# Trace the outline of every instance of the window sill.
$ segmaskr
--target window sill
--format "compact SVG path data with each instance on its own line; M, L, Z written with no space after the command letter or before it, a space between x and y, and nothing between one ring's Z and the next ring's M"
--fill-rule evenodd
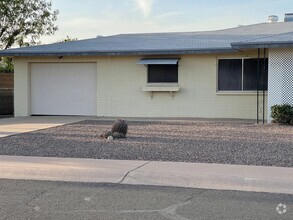
M219 95L257 95L257 92L255 91L217 91L216 94ZM259 91L259 94L262 94L263 92L264 91ZM265 91L265 95L267 96L267 91Z
M180 86L176 83L148 83L147 85L142 88L143 93L144 92L148 92L150 93L150 97L153 98L154 92L169 92L171 97L174 97L174 93L179 91L180 90Z
M145 86L144 86L142 90L145 92L177 92L181 89L180 88L179 84L175 83L150 83Z

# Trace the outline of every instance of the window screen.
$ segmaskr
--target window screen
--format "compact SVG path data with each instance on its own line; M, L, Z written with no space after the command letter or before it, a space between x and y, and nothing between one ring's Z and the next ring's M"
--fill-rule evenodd
M258 63L258 59L244 59L243 79L243 90L257 90L257 75ZM259 84L259 90L263 90L263 89L267 90L268 86L268 59L266 59L266 67L265 65L266 70L264 70L264 60L262 59L260 59L260 65Z
M254 58L255 59L244 58L246 59L220 59L218 63L218 91L253 91L257 90L257 77L258 63L258 59ZM259 90L267 90L268 86L268 59L265 60L260 58L259 62L260 66L259 83Z
M148 65L148 83L177 83L178 81L178 65Z
M220 59L218 65L218 90L223 91L243 90L242 89L242 59Z

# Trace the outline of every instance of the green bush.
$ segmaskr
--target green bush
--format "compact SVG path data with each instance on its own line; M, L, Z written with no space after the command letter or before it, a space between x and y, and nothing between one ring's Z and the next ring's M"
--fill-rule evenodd
M13 73L14 71L14 66L12 62L12 58L7 57L3 58L0 57L0 73Z
M288 104L284 104L282 105L275 105L271 107L271 117L273 118L273 122L278 123L285 124L289 124L293 125L293 106L292 106Z

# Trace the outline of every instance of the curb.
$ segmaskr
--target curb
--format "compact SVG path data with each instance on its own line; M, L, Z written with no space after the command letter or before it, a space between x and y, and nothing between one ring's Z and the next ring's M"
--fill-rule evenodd
M126 184L151 185L165 186L186 187L208 189L229 190L276 193L293 194L293 168L274 167L254 166L232 165L219 164L187 163L152 162L143 167L130 173L123 183Z

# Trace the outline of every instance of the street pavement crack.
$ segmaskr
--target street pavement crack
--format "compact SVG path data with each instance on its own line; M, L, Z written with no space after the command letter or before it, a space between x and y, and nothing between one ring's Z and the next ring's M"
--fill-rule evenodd
M162 216L171 220L190 220L176 213L177 209L183 206L190 204L191 202L189 199L188 201L182 202L168 207L164 209L159 211L159 212Z
M91 213L106 213L113 212L119 214L123 214L128 213L132 214L139 213L149 213L160 212L160 210L115 210L103 210L90 209L86 210L81 210L63 211L43 211L43 213L49 213L66 214L71 214L84 212Z
M151 162L152 161L149 161L145 163L129 171L124 175L120 181L118 181L118 184L121 184L127 177L130 173L138 169L143 167Z
M63 182L62 184L58 184L58 186L56 187L52 187L48 189L46 189L36 195L27 202L26 201L25 205L32 208L36 211L41 211L37 209L39 208L36 209L36 206L31 204L31 202L35 200L43 195L47 192L51 190L54 190L58 188L63 185L65 184ZM10 219L10 218L13 213L9 213L9 214L2 218L0 219L2 220L6 220Z
M105 186L104 186L100 188L95 192L85 197L84 196L84 200L89 202L90 201L92 200L94 196L95 196L103 190L105 189Z
M172 220L172 219L187 220L189 220L177 214L176 211L178 208L191 203L191 201L186 201L173 205L172 205L164 209L157 209L143 210L145 209L137 210L130 210L132 209L126 210L101 210L91 209L85 210L85 209L66 211L41 211L44 213L51 213L68 214L85 212L92 213L105 213L114 212L119 214L123 214L127 213L131 214L142 213L152 213L157 212L155 213L160 213L165 217Z
M30 204L34 201L39 198L46 193L52 190L56 190L57 189L61 186L67 184L65 183L60 183L62 184L58 184L57 187L52 187L48 189L46 189L39 193L27 202L25 205L31 207L35 209L35 211L39 211L38 207L37 209L36 207L37 206Z
M192 195L184 201L173 205L168 207L164 209L159 211L159 212L162 216L171 220L189 220L189 219L182 216L177 213L177 209L184 206L192 203L192 199L193 199L197 196L205 192L206 190L204 189L199 192Z
M108 213L113 212L119 214L132 214L153 213L157 213L169 220L188 220L190 219L184 217L177 213L177 210L183 206L191 204L193 199L197 196L201 194L207 190L202 190L198 192L193 194L186 199L182 201L162 209L137 209L133 210L133 209L118 210L114 210L92 209L81 209L65 211L50 211L40 210L40 212L45 213L65 214L84 213ZM40 193L32 199L29 201L31 202L45 193L50 190L52 190L52 188L46 190L41 193ZM147 163L144 164L128 172L129 173L147 164ZM61 185L57 187L55 188L57 188L61 186ZM92 197L93 195L89 196Z

